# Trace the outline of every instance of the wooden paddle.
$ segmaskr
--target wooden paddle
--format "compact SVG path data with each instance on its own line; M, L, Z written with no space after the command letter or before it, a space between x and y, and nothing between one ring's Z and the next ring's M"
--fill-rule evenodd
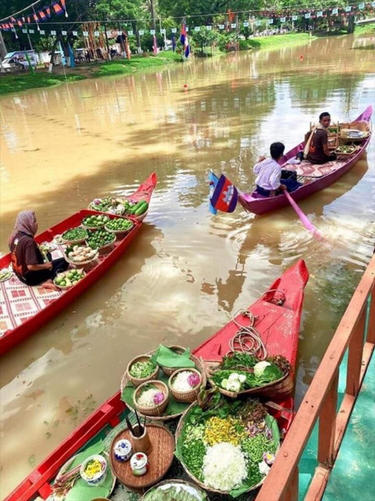
M293 209L294 209L300 220L305 228L311 232L314 236L320 240L324 239L320 232L319 231L311 222L288 192L289 191L285 190L284 193Z

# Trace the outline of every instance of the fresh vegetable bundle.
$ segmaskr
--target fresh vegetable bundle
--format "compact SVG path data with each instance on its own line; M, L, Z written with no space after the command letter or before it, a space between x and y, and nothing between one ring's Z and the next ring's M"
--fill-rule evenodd
M105 229L109 231L116 232L122 232L129 231L134 225L134 224L131 220L124 218L115 218L108 221L105 225Z
M339 154L344 154L349 155L357 151L358 147L354 145L341 145L336 148L336 152Z
M123 215L125 212L124 200L110 197L107 197L102 199L98 198L94 199L89 205L90 210L91 209L116 215Z
M114 234L107 231L103 229L96 230L90 230L86 242L92 249L99 249L113 243L116 238Z
M55 285L61 288L67 288L72 286L78 283L78 282L84 278L85 274L86 273L82 270L76 269L73 270L69 270L65 272L58 274L56 278L54 280Z
M69 260L74 263L78 264L90 261L96 258L97 254L97 250L91 248L91 247L83 245L75 245L66 249L66 255Z
M231 392L235 395L242 392L262 387L269 384L277 382L287 376L290 370L290 364L283 356L271 357L265 360L259 360L252 354L240 352L233 352L225 356L219 366L211 371L210 376L210 382L220 389L229 393Z
M127 207L126 210L127 213L136 216L140 216L144 214L148 209L148 202L144 200L136 203L132 205Z
M279 446L280 438L277 424L274 418L268 415L263 405L254 400L243 400L229 401L220 394L215 393L206 407L201 407L197 404L190 407L186 414L182 417L177 430L176 454L187 472L200 486L210 490L235 497L255 488L262 482L269 470Z
M0 282L4 282L11 278L13 275L13 271L8 268L0 271Z
M82 241L86 239L88 235L86 230L79 226L70 229L66 231L62 234L62 237L63 241L72 242L78 241Z
M86 217L85 217L82 222L82 223L85 227L95 229L103 227L104 225L110 221L109 217L105 215L91 215Z

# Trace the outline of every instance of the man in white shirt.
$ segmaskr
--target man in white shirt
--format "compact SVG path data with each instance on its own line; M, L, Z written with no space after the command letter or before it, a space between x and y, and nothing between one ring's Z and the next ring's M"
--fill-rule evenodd
M284 190L292 191L301 185L297 182L295 174L290 171L282 170L279 161L283 156L285 147L281 142L271 143L270 150L271 158L263 158L253 167L254 174L257 176L255 181L256 185L256 192L260 195L268 197L278 195Z

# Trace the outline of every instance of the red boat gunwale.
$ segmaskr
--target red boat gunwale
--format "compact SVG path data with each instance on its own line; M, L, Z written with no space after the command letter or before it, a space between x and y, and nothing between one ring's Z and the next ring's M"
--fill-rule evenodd
M34 499L38 494L45 500L51 493L50 483L56 475L63 464L107 425L114 427L120 422L120 415L125 409L125 405L121 400L120 391L108 400L77 428L29 475L22 482L4 501L28 501ZM287 354L293 368L295 368L297 354L300 322L304 297L304 289L309 277L308 271L303 260L299 260L295 265L285 271L283 275L272 284L269 291L276 289L283 291L285 295L285 302L281 307L267 301L267 292L248 309L257 315L269 308L274 312L281 308L282 314L278 319L286 315L290 318L290 311L293 315L291 326L293 331L289 334L282 329L276 328L273 322L265 331L259 331L270 353L279 353L282 348ZM208 361L224 355L228 350L228 340L237 329L231 321L225 326L192 352ZM290 398L278 404L286 410L271 412L277 419L280 427L288 429L294 416L290 411L293 407L294 399ZM271 347L269 334L272 330L274 342ZM290 341L288 345L285 343L286 339ZM278 336L274 336L276 332L280 332Z
M321 177L300 187L291 193L292 198L297 201L301 200L320 190L325 188L337 181L343 175L350 170L359 159L367 147L371 139L371 133L361 146L360 150L341 167L335 171ZM239 201L245 210L259 215L290 205L287 199L283 194L271 197L261 197L257 198L252 196L252 194L239 194ZM289 159L294 157L298 152L303 150L304 143L302 142L287 153L280 162L283 164ZM365 121L370 123L373 110L371 105L354 121Z

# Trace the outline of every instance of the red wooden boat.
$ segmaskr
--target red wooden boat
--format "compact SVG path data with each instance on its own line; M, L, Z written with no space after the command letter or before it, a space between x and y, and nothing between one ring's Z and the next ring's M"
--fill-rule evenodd
M320 190L325 188L335 182L344 174L349 171L360 158L367 146L371 138L371 134L360 144L360 148L346 159L333 162L329 162L320 166L313 166L307 162L297 168L297 174L301 173L305 178L305 183L290 195L297 201L303 199ZM239 196L239 201L245 210L257 214L261 214L281 208L290 204L284 194L270 197L264 197L255 192L246 194L242 192ZM290 159L294 158L298 152L303 151L304 143L302 142L286 154L282 159L280 163L284 165ZM365 122L370 124L373 110L370 105L354 122ZM286 167L291 170L292 166Z
M295 371L298 344L300 323L304 296L304 290L309 275L304 261L300 260L273 283L268 291L248 309L258 317L257 328L270 354L281 354L288 358ZM71 457L104 435L124 418L125 412L125 405L121 400L120 391L101 406L58 447L7 497L5 501L28 501L34 499L38 495L45 499L51 494L51 483L61 467ZM206 360L218 360L229 351L228 341L238 331L232 320L221 330L194 350L194 354ZM278 410L269 409L277 419L281 430L287 431L294 416L293 411L294 400L292 396L277 404Z
M112 250L99 258L97 265L87 272L86 276L73 287L64 291L48 291L42 287L30 287L24 284L14 275L10 280L0 283L0 356L32 334L74 300L86 289L98 279L125 251L142 226L142 222L136 218L132 218L135 224L128 234L122 239L116 241ZM99 212L88 210L81 210L35 237L38 243L51 242L55 236L72 227L79 225L85 216ZM152 174L129 199L136 201L144 199L149 202L157 181L156 174ZM0 259L0 270L10 265L10 253ZM109 215L111 218L119 216Z

